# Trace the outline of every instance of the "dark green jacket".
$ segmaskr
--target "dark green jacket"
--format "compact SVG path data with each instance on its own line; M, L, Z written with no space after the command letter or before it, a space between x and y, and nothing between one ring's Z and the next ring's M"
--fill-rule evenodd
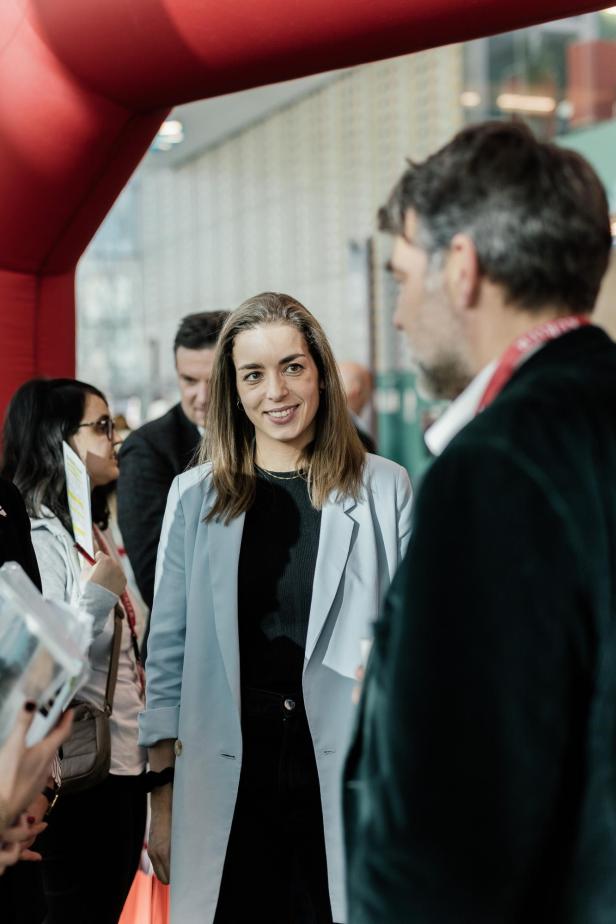
M350 912L349 924L614 924L616 920L616 347L600 329L589 326L549 343L522 365L497 399L453 440L427 473L416 500L414 529L407 556L391 587L384 616L377 631L362 702L357 736L349 757L345 784Z

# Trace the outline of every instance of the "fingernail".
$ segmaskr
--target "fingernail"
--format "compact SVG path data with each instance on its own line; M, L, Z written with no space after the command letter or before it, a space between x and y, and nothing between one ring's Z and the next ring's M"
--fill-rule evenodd
M36 708L36 703L33 701L27 701L24 705L24 710L29 713L34 712Z

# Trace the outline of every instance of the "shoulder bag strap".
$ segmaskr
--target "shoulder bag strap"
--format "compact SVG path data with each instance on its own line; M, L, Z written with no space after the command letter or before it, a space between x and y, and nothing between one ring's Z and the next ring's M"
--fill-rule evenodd
M122 639L123 619L123 614L120 604L114 605L114 629L105 695L104 710L107 715L112 714L114 696L116 684Z

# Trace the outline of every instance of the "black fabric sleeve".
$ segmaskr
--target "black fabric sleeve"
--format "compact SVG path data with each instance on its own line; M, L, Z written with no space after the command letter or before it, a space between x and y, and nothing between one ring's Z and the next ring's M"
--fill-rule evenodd
M22 568L39 590L41 590L41 580L37 560L32 543L30 522L20 491L10 482L0 479L0 497L6 515L0 525L2 530L0 552L1 559L0 564L6 561L16 561Z
M169 488L174 476L171 466L152 444L137 432L130 435L122 447L120 455L120 476L118 480L118 521L125 548L133 570L139 590L146 605L151 609L153 600L156 557Z
M584 710L590 698L592 647L588 602L584 599L564 503L547 489L541 476L503 450L482 446L450 451L430 469L419 494L410 548L390 591L384 619L379 623L364 693L361 757L347 784L347 803L351 808L350 919L356 924L489 924L541 920L541 910L532 906L537 877L544 885L567 833L556 829L567 815L559 810L576 789L582 769L571 755L582 754Z

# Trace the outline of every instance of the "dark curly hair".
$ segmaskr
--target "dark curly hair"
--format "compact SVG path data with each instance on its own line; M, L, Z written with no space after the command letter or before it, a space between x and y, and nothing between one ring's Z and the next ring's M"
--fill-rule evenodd
M76 433L83 416L87 395L96 395L106 402L105 396L95 387L77 380L66 378L50 379L36 378L26 382L15 393L8 407L4 423L2 476L15 484L23 496L29 516L44 517L43 506L52 512L72 535L72 527L67 497L62 444ZM107 500L113 484L94 488L92 495L92 520L102 529L107 528L109 515Z

